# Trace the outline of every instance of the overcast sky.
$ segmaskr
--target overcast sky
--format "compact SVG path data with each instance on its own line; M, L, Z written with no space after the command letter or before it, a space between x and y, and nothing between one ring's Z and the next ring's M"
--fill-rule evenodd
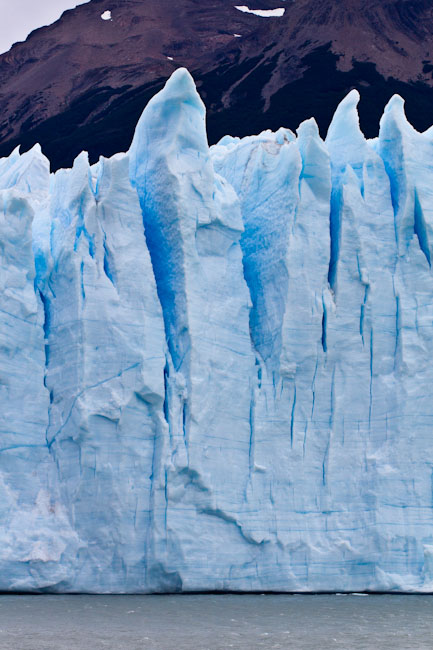
M13 43L24 40L32 30L42 26L50 24L57 20L64 11L89 1L90 0L0 0L0 54L9 50Z

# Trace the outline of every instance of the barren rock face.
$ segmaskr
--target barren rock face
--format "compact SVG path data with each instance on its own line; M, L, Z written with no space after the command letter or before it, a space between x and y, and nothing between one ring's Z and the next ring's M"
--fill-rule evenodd
M214 142L226 133L242 135L284 125L294 128L304 119L314 114L324 135L337 102L353 87L361 88L363 99L360 106L361 125L367 136L376 136L379 116L390 96L396 91L406 98L408 118L422 131L431 124L433 53L431 46L433 31L433 9L429 0L324 0L319 3L315 0L257 0L248 6L252 9L286 9L283 16L264 17L238 10L232 0L112 0L93 0L64 14L56 23L33 32L25 42L17 44L0 58L0 155L7 155L20 142L26 149L39 140L55 168L70 164L83 147L89 149L91 161L129 147L134 126L147 101L164 83L175 68L186 65L193 73L208 110L209 141Z

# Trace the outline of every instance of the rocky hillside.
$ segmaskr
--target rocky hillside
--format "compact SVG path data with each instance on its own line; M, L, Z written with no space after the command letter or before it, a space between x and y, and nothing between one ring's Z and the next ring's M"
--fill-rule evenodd
M175 68L185 65L193 74L208 109L208 133L213 143L226 133L240 136L283 125L295 129L303 119L315 115L323 135L338 102L353 86L361 91L360 115L363 129L367 136L376 136L379 117L388 98L397 91L406 99L408 119L421 131L433 123L433 7L430 0L256 0L247 7L256 10L286 9L283 16L266 17L238 10L230 0L94 0L64 13L56 23L33 32L25 42L14 45L9 52L0 56L0 156L7 155L18 143L27 148L39 141L55 168L70 165L80 150L88 148L91 160L128 148L138 118L150 97L159 90Z

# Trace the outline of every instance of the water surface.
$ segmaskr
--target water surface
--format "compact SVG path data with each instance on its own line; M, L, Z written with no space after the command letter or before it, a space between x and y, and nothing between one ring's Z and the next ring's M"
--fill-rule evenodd
M352 595L186 595L164 596L14 596L0 596L0 650L11 650L189 650L266 649L311 650L343 649L406 650L433 648L433 598L429 596L381 595L360 596Z

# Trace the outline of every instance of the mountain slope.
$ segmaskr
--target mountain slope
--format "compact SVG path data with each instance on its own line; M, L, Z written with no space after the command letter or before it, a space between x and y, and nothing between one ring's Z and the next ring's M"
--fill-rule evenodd
M7 155L18 143L27 148L40 141L54 168L69 165L83 148L88 148L92 162L101 154L110 155L129 146L137 119L149 99L162 85L175 68L185 65L193 73L208 110L209 141L214 142L227 132L242 135L284 125L294 129L304 119L314 114L324 135L336 105L351 88L358 87L363 95L360 107L361 125L368 136L376 136L379 117L387 100L396 91L408 99L407 115L418 129L426 129L431 123L433 54L430 44L433 33L433 10L429 0L345 0L344 4L332 1L299 0L295 3L282 0L260 0L250 6L255 9L272 9L285 6L283 17L264 18L237 10L231 0L180 0L174 4L171 0L114 0L93 0L64 14L55 24L34 31L25 42L17 44L0 58L0 155ZM101 13L110 10L112 20L101 20Z

